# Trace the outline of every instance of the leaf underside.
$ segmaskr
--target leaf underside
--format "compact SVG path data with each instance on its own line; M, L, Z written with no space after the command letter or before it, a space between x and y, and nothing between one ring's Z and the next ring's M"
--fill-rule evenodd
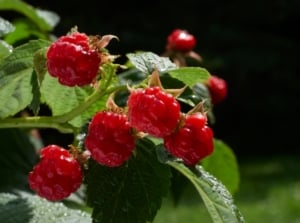
M225 186L216 178L208 172L204 170L202 166L196 164L195 168L190 168L186 166L179 160L175 159L165 152L164 146L159 146L158 149L159 159L163 162L169 165L178 171L186 177L193 185L198 192L204 203L214 223L244 223L244 219L242 215L238 209L235 205L232 196Z

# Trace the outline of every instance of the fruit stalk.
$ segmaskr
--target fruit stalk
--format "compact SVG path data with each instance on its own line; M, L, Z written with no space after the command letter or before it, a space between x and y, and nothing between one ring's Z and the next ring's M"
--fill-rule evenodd
M76 130L71 124L67 123L87 109L94 103L102 97L116 91L120 90L127 89L127 85L119 85L121 86L116 86L104 89L98 89L89 96L87 97L85 101L70 111L62 115L54 116L42 116L26 117L22 117L8 118L0 120L0 128L52 128L56 129L62 133L72 133ZM106 87L110 86L106 83Z
M55 122L52 120L56 117L46 117L37 116L33 117L24 117L8 118L1 120L0 121L0 128L53 128L58 130L62 133L70 133L74 132L73 126L67 123L61 123Z

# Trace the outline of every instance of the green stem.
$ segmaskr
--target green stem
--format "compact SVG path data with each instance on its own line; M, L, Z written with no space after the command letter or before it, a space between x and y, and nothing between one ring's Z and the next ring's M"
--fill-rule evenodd
M84 102L73 109L67 113L57 116L53 116L54 122L62 123L67 122L71 120L83 112L88 108L94 103L96 102L102 97L115 91L122 89L123 89L127 86L118 86L109 88L110 85L112 80L113 75L111 74L114 74L116 70L116 67L111 67L110 74L108 75L108 79L102 83L100 81L100 85L99 88L88 97L86 98ZM104 74L105 76L105 71Z
M71 120L80 114L87 109L94 103L98 100L105 95L110 94L115 91L122 90L127 88L127 86L123 85L109 88L104 90L98 90L96 91L88 97L87 97L85 101L67 113L62 115L54 116L45 116L25 117L7 118L0 121L0 129L3 128L53 128L58 130L62 133L74 133L75 129L72 125L67 122Z
M53 118L56 118L54 117L46 117L37 116L33 117L26 117L8 118L1 120L0 121L0 129L3 128L53 128L58 130L62 133L73 133L74 129L73 126L67 123L61 123L53 122Z

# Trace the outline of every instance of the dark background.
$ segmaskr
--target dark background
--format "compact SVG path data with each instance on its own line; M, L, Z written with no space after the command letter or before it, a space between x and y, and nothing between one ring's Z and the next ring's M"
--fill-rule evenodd
M58 36L63 35L76 25L79 30L90 35L97 34L101 35L113 34L119 37L120 41L112 41L108 48L112 54L124 54L138 50L151 51L159 54L163 52L168 34L175 28L185 29L197 37L197 45L195 50L204 58L205 66L210 72L224 78L228 84L229 92L228 99L214 108L216 123L214 127L216 137L222 139L231 146L239 156L285 154L299 154L298 138L299 134L299 82L299 59L300 43L299 39L300 9L300 0L258 0L246 1L230 0L225 2L213 0L208 1L190 0L180 1L176 0L170 1L94 1L90 0L82 1L63 1L59 0L45 1L32 0L27 2L36 7L53 11L62 18L53 33Z

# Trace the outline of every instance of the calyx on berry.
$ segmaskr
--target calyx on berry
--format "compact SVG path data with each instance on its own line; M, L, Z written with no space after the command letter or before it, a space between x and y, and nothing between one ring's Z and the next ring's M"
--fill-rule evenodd
M118 37L111 35L106 35L102 37L98 36L88 36L84 33L74 30L68 34L59 38L50 45L46 55L47 61L46 63L48 71L51 76L56 77L61 84L68 86L85 86L94 82L98 74L100 64L111 62L116 58L103 49L109 44L109 42L113 39Z
M88 36L84 33L75 32L61 37L51 44L47 52L47 68L50 75L57 78L60 83L64 85L71 86L81 86L89 84L96 78L101 60L99 55L97 51L91 48L89 44L89 40Z
M154 71L152 74L147 87L134 89L129 89L130 93L127 101L128 113L128 118L130 125L134 128L139 132L143 132L147 134L151 135L155 137L163 137L172 133L176 128L180 120L181 115L180 104L176 99L174 95L181 93L184 89L172 90L172 95L169 91L162 88L157 71Z

